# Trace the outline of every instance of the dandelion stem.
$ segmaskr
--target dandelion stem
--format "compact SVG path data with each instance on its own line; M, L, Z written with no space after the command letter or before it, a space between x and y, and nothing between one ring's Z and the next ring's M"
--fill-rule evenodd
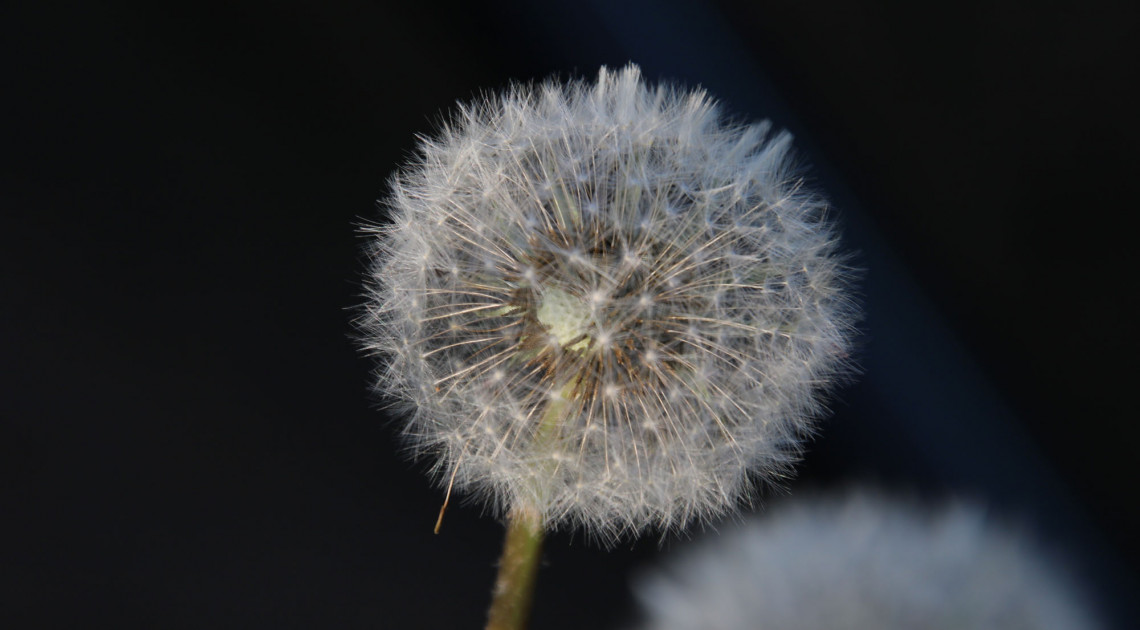
M513 506L508 515L507 531L490 609L487 630L521 630L526 627L532 602L544 534L543 520L538 510L526 504ZM533 445L537 451L549 450L559 434L559 425L564 407L576 384L576 378L563 386L558 397L550 401L544 412L536 433Z
M486 630L521 630L526 627L532 602L544 534L540 517L536 511L528 507L515 507L508 516L508 526L488 619Z

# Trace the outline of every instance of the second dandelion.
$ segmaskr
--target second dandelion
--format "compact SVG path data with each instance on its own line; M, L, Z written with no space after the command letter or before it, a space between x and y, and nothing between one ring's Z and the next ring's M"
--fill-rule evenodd
M633 66L614 74L603 69L596 82L516 87L499 97L466 106L437 137L422 140L418 159L394 178L388 207L392 224L374 229L371 299L365 324L367 347L385 357L377 386L412 408L405 432L414 451L432 458L436 479L485 500L500 514L524 509L544 528L577 525L604 541L648 528L669 528L731 509L749 495L753 479L770 480L786 472L819 411L819 396L844 369L855 314L847 293L848 276L821 198L803 187L787 158L790 135L770 132L769 125L728 125L704 92L647 86Z

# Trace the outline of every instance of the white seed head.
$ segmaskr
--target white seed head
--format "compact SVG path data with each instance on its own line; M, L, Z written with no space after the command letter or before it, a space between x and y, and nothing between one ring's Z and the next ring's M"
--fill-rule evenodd
M647 86L634 65L615 73L602 69L596 82L514 87L501 96L464 106L437 137L422 140L418 159L392 179L389 225L371 228L373 264L363 327L366 347L385 357L377 386L413 409L405 429L413 451L432 458L436 479L483 499L498 513L522 503L541 513L548 527L577 524L604 541L650 527L669 528L728 510L750 495L750 477L771 481L787 473L819 409L819 395L843 372L855 313L847 294L848 275L819 196L807 191L788 165L789 134L771 134L768 123L742 127L726 124L705 92Z
M796 499L720 538L704 541L657 573L641 579L634 587L645 614L646 630L814 630L839 628L856 630L1094 630L1103 626L1073 582L1033 542L987 517L985 510L961 502L933 508L861 491L838 499Z

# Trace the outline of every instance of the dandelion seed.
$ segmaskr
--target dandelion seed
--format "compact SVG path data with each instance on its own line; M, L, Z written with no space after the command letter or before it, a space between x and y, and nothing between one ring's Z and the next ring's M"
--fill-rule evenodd
M501 515L524 504L546 528L578 526L605 543L649 528L668 529L729 510L750 497L754 482L778 479L798 457L799 445L821 410L820 396L844 369L855 311L847 295L848 275L820 197L810 192L788 165L789 134L772 132L767 122L745 127L726 124L705 92L646 86L634 65L615 73L602 69L596 82L515 87L499 97L465 106L438 136L422 140L418 159L392 180L391 225L373 228L370 298L363 323L366 347L385 358L376 386L412 409L405 430L411 448L432 460L438 482L483 500Z

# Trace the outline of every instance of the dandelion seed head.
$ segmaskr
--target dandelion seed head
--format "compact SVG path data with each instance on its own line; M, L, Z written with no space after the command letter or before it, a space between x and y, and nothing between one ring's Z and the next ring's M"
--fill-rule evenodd
M849 277L820 197L809 191L788 165L789 134L772 132L767 122L749 126L728 124L705 92L647 85L634 65L617 72L602 69L596 81L517 86L499 96L465 105L436 137L422 139L418 159L392 179L391 224L372 228L370 294L362 324L366 348L384 357L376 387L410 408L405 433L413 451L431 459L437 479L484 501L501 514L523 500L543 516L547 527L580 526L603 542L648 528L668 529L730 510L750 497L755 483L786 474L821 409L820 396L845 369L855 311L848 296Z
M815 630L834 627L856 630L994 630L1095 630L1102 627L1095 611L1059 563L1023 534L995 520L979 506L961 502L929 507L861 489L842 497L796 497L742 527L683 551L663 568L641 578L634 589L645 613L643 628L654 630Z

